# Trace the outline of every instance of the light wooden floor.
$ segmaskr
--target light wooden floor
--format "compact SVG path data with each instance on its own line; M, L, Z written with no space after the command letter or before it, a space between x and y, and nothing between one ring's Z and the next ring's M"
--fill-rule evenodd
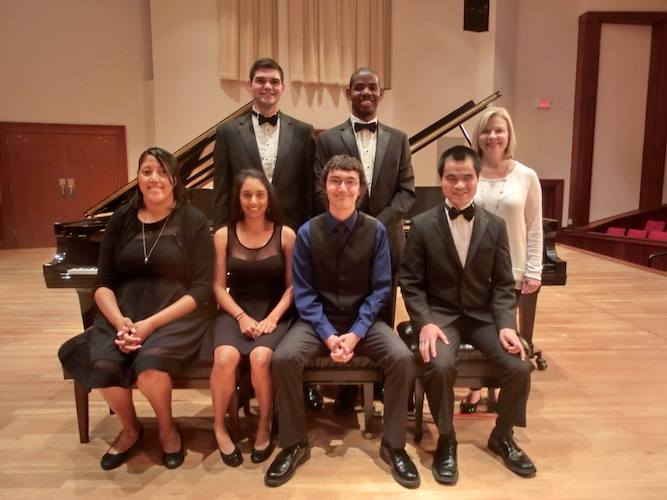
M312 457L285 486L272 490L263 485L263 474L269 462L255 466L247 461L236 470L222 464L212 433L212 413L208 392L174 391L174 406L188 451L184 466L172 472L161 466L154 416L140 394L135 399L148 432L127 465L106 473L99 468L99 459L119 431L117 419L110 415L97 391L91 394L91 443L79 444L71 381L64 381L56 355L59 345L82 329L74 290L49 290L44 287L41 265L52 258L52 249L0 251L0 498L23 499L91 498L192 499L224 498L369 499L381 498L494 499L667 499L667 277L561 247L558 254L568 262L568 284L564 287L546 287L540 294L534 342L543 350L550 367L544 372L534 372L527 428L515 431L518 441L536 463L538 475L525 480L510 472L484 448L494 420L487 416L457 417L460 479L455 487L438 486L430 472L434 426L430 423L422 443L416 446L409 435L407 449L417 462L423 482L417 491L405 490L393 481L379 455L380 433L371 440L362 439L356 419L335 420L330 409L309 417ZM243 452L250 452L249 433L244 430Z

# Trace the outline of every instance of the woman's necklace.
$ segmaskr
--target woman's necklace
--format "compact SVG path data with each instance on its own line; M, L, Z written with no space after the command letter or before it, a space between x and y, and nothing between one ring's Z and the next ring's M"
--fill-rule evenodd
M165 220L164 224L151 248L147 254L146 246L145 225L142 220L142 239L144 259L144 263L147 264L149 259L153 252L168 222L171 213L169 213Z
M502 181L494 209L493 213L496 215L500 207L500 201L503 195L509 169L510 164L508 159L503 176L498 180ZM482 208L486 209L487 205L485 199L484 186L485 182L489 182L492 180L494 181L499 179L483 179L479 186L480 190L481 204Z

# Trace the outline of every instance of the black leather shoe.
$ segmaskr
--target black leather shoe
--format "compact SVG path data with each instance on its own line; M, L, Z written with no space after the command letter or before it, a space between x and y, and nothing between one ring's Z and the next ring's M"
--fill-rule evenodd
M304 439L296 445L283 449L269 467L265 475L265 484L268 486L279 486L290 480L294 474L298 466L304 463L310 458L311 454L309 443L306 436Z
M266 448L262 450L257 450L253 445L250 457L251 458L251 462L256 464L261 463L265 461L270 457L273 452L275 448L272 439Z
M500 456L508 469L517 474L523 476L533 476L536 472L536 468L526 454L516 443L511 433L507 433L500 438L496 438L493 434L489 437L488 448L494 453Z
M220 450L219 450L223 461L227 466L232 467L239 467L243 462L243 457L240 450L235 443L235 448L231 454L225 454Z
M312 411L321 411L323 408L323 398L315 385L304 385L303 391L304 393L304 403L307 410Z
M457 443L455 439L440 437L434 457L432 468L432 472L434 477L438 483L452 485L456 483L458 479L457 460Z
M181 466L184 462L185 454L183 447L175 453L163 453L163 465L168 469L175 469Z
M353 385L340 386L339 393L334 402L334 412L338 415L345 415L353 413L359 392L358 386Z
M141 426L137 440L124 452L116 454L105 453L102 458L100 464L102 469L107 470L111 470L116 468L122 465L126 460L131 450L139 441L143 435L144 431L143 425ZM117 437L116 442L119 441Z
M481 395L479 400L475 403L470 403L469 400L472 391L460 402L460 414L472 414L476 413L478 405L481 401Z
M392 448L382 443L380 451L380 456L391 468L391 473L394 479L401 485L407 488L417 488L420 484L420 478L416 467L404 448Z

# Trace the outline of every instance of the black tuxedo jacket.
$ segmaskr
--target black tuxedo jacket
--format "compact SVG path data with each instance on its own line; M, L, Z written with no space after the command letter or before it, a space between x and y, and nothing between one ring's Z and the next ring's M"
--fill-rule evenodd
M415 197L413 168L411 162L411 152L406 134L378 122L376 154L370 198L367 193L360 203L360 210L378 219L387 229L393 265L397 269L399 264L398 259L405 243L403 228L403 218L414 202ZM315 180L319 178L325 164L334 155L345 154L360 159L351 121L348 120L342 124L321 133L318 137L315 164ZM318 214L327 210L326 194L318 192L315 209Z
M410 232L401 264L399 278L403 297L414 328L419 332L426 324L433 323L442 328L450 324L463 315L496 325L497 329L508 328L516 329L515 285L511 265L508 238L504 220L476 206L472 236L465 267L461 265L449 226L444 204L412 218Z
M272 184L275 188L285 217L285 222L295 230L310 218L313 201L314 184L313 168L315 149L313 126L281 113L279 138L276 162ZM235 176L244 168L254 168L263 170L254 132L251 113L248 113L230 122L222 124L217 129L214 153L214 224L215 230L228 222L230 198Z

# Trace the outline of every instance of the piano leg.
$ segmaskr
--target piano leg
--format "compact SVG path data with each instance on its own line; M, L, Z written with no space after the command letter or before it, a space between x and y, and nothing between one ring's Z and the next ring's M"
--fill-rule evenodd
M89 394L81 385L74 381L75 403L77 414L77 418L79 430L80 440L81 443L89 443Z
M542 371L547 368L547 363L542 357L541 351L535 351L532 339L536 312L536 307L539 291L534 293L521 295L519 303L519 333L529 344L533 352L532 357L534 357L538 370Z
M532 347L532 343L537 301L539 292L539 288L537 292L530 294L522 294L519 303L519 333Z

